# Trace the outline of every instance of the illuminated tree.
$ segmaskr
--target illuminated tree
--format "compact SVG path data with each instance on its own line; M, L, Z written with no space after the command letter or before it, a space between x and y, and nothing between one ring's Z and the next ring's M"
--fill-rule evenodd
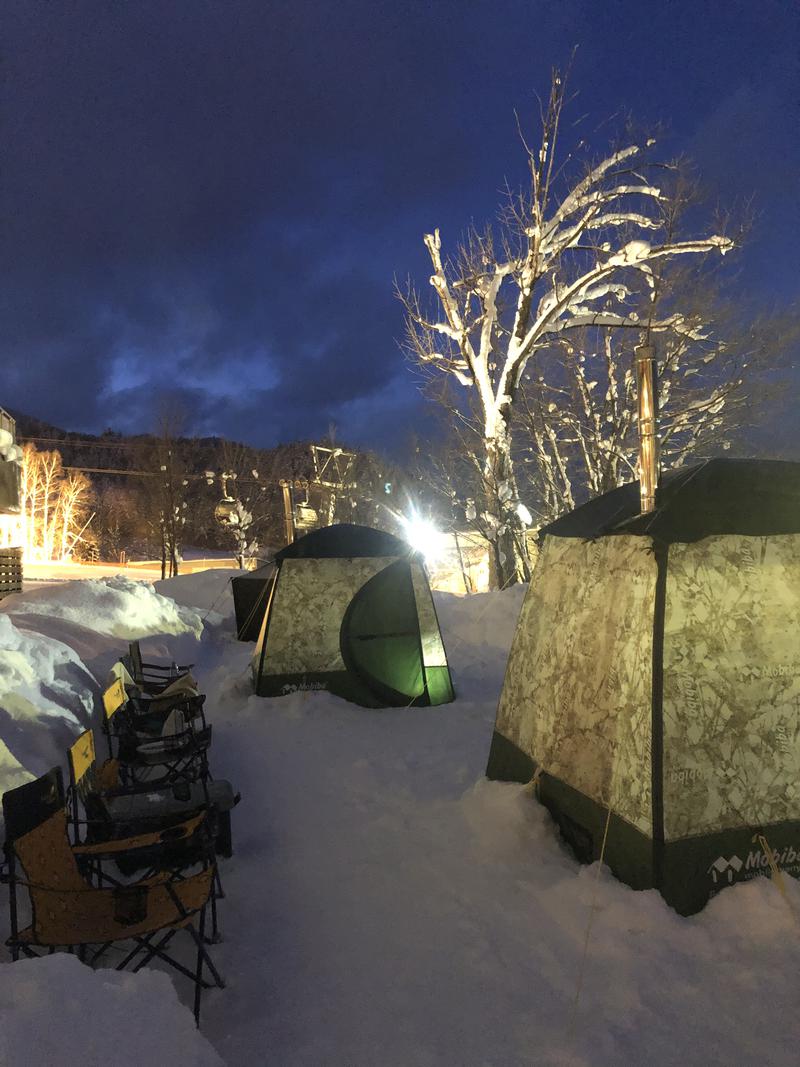
M426 306L411 283L401 295L406 311L406 351L429 378L448 377L462 390L453 412L474 434L474 453L482 472L483 498L477 506L492 544L494 581L500 586L528 577L524 532L527 512L519 497L513 462L513 429L524 374L541 353L591 327L655 332L682 329L681 314L639 316L642 293L654 294L661 263L677 256L729 251L733 241L717 234L697 239L680 240L667 236L664 206L670 195L649 176L658 164L649 161L654 140L629 141L569 180L570 157L560 160L558 151L565 92L562 77L555 71L547 105L542 109L539 147L524 146L529 177L525 190L509 197L497 227L471 231L449 259L443 255L439 229L423 237L432 267L430 282L435 294L431 307Z
M67 561L72 555L91 519L87 517L92 488L88 479L81 472L63 470L60 452L54 451L38 451L31 443L23 446L20 476L20 504L22 520L23 549L25 561Z

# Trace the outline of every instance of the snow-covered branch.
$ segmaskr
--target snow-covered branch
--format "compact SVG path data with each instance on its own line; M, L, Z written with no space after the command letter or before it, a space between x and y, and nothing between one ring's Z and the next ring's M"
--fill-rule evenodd
M417 364L475 390L472 412L480 427L487 494L485 511L493 516L495 529L516 528L512 514L519 502L513 467L512 425L523 378L530 362L567 338L607 329L629 334L634 342L640 333L681 335L691 344L706 340L705 324L676 306L659 315L660 283L668 264L678 257L724 255L734 243L723 235L676 238L672 194L660 180L672 181L673 165L663 165L658 182L653 181L644 153L654 142L621 146L590 167L557 199L555 187L564 175L555 160L565 88L556 74L542 118L542 137L537 147L525 143L530 181L528 189L510 198L497 235L473 229L451 258L443 258L441 232L437 229L423 237L433 267L429 282L435 293L436 313L425 314L413 289L405 295L408 350ZM584 462L601 464L592 476L592 486L602 485L624 460L626 450L610 441L606 428L613 425L616 434L627 434L632 424L627 412L633 378L615 365L603 391L613 395L598 407L592 379L576 379L569 389L578 414L563 422L584 452ZM538 399L535 444L552 490L572 497L571 472L559 452L559 436L539 414L555 400Z

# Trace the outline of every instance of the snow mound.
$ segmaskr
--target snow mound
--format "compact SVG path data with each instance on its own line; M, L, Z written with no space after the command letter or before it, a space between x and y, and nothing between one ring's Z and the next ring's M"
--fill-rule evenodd
M149 968L138 973L91 969L69 954L59 954L0 966L0 1064L80 1064L84 1067L139 1067L143 1064L164 1065L172 1063L195 1067L222 1067L224 1062L195 1025L191 1012L179 1000L174 986L168 975Z
M463 596L440 592L434 593L437 614L448 643L447 652L453 644L454 653L459 646L489 650L507 655L516 628L517 620L527 588L526 584L518 584L504 591Z
M0 613L0 793L23 783L32 774L41 774L55 763L62 763L64 750L79 732L89 724L94 706L94 680L76 653L65 644L46 635L18 628L9 616Z
M246 572L237 569L221 568L213 568L179 576L155 582L154 587L159 594L174 601L178 605L192 608L204 614L209 613L209 619L216 623L232 615L234 609L232 592L230 583L233 578Z
M433 594L458 701L477 698L495 701L502 685L508 655L527 586L520 584L500 592L459 596L441 592Z
M160 594L150 584L119 575L108 578L78 580L41 588L8 598L3 605L5 610L18 614L24 613L51 616L91 627L95 632L129 640L160 634L178 635L189 632L199 639L204 625L198 612Z

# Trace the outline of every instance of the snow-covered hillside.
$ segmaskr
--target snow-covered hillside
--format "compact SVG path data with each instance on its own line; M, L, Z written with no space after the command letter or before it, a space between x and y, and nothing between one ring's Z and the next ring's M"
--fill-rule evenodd
M582 869L561 844L546 813L522 787L483 780L496 703L522 590L464 598L439 594L436 601L459 696L454 704L433 709L364 710L317 691L268 700L251 696L247 663L253 647L234 640L228 572L212 571L135 589L119 581L74 583L3 601L0 617L0 787L44 770L97 709L98 680L137 633L147 654L195 663L214 729L213 769L243 793L234 815L234 858L222 863L226 897L219 910L225 940L213 951L228 988L204 995L201 1036L193 1033L191 1014L170 997L165 974L93 975L73 958L0 965L0 1062L48 1062L44 1022L75 1035L60 1045L59 1063L274 1064L278 1067L506 1067L721 1063L795 1065L799 1046L800 886L789 880L790 905L766 878L722 892L698 917L679 919L654 892L634 893L597 865ZM93 1003L91 1030L79 1032L73 1017L82 998ZM192 990L178 978L177 997L187 1005ZM108 1051L115 1034L125 1046L118 1056ZM63 987L71 993L52 1011Z

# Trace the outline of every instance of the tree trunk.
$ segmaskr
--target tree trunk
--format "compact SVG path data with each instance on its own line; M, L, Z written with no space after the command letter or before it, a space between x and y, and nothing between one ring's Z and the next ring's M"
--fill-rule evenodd
M530 576L525 537L525 529L517 512L518 494L511 455L511 439L508 427L503 423L502 432L486 439L485 494L487 512L491 518L493 536L490 543L490 588L501 589L518 582L528 581Z

